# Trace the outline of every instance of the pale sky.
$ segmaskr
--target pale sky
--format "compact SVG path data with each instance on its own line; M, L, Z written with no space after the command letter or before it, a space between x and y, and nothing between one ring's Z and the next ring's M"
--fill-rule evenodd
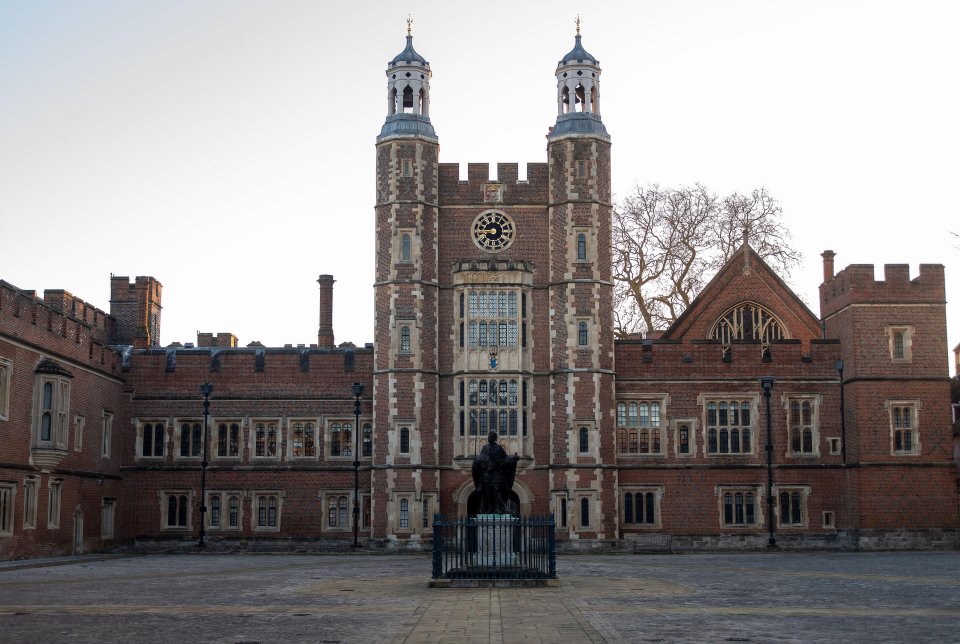
M602 64L602 118L613 139L613 188L622 196L636 183L676 186L700 182L721 194L764 186L779 200L804 262L788 280L817 314L822 250L836 250L838 268L854 263L901 263L943 263L947 269L949 349L960 342L960 306L955 295L960 272L960 221L954 191L960 171L959 3L926 1L635 0L624 2L325 2L300 0L0 1L0 278L24 289L63 289L108 310L110 275L153 275L164 285L161 343L195 342L197 330L234 332L243 346L256 339L270 346L317 342L319 273L335 274L334 317L336 341L370 342L373 338L374 142L385 116L386 62L403 49L407 12L414 14L414 47L432 64L431 111L444 162L544 162L547 129L556 119L554 67L573 44L575 15L582 15L583 46Z

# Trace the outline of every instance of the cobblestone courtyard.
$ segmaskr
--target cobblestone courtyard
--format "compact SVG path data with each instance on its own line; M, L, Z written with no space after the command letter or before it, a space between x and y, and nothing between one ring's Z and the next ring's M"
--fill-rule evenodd
M0 565L0 639L6 642L433 642L815 641L960 641L960 552L907 553L666 555L660 556L563 556L558 563L559 580L551 587L536 589L429 589L430 559L419 555L161 555L7 562Z

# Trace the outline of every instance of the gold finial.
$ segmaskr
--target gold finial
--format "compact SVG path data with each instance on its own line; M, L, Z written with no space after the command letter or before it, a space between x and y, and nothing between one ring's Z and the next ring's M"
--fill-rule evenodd
M410 36L412 35L412 26L413 22L412 15L408 14L407 25L407 35Z
M581 19L579 14L577 14L576 19L576 31L577 35L581 35L580 34Z

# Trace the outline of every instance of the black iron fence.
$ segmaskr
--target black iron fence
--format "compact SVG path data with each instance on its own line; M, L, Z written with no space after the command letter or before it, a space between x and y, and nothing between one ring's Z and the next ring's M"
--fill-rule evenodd
M515 517L508 515L480 515L466 519L445 520L437 513L433 525L433 579L547 579L556 577L556 555L555 524L553 515L542 517Z

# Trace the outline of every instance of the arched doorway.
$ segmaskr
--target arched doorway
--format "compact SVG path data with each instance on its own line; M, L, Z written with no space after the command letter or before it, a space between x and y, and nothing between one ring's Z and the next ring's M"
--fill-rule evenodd
M77 507L74 514L73 521L73 555L79 555L83 554L83 513L81 508Z

